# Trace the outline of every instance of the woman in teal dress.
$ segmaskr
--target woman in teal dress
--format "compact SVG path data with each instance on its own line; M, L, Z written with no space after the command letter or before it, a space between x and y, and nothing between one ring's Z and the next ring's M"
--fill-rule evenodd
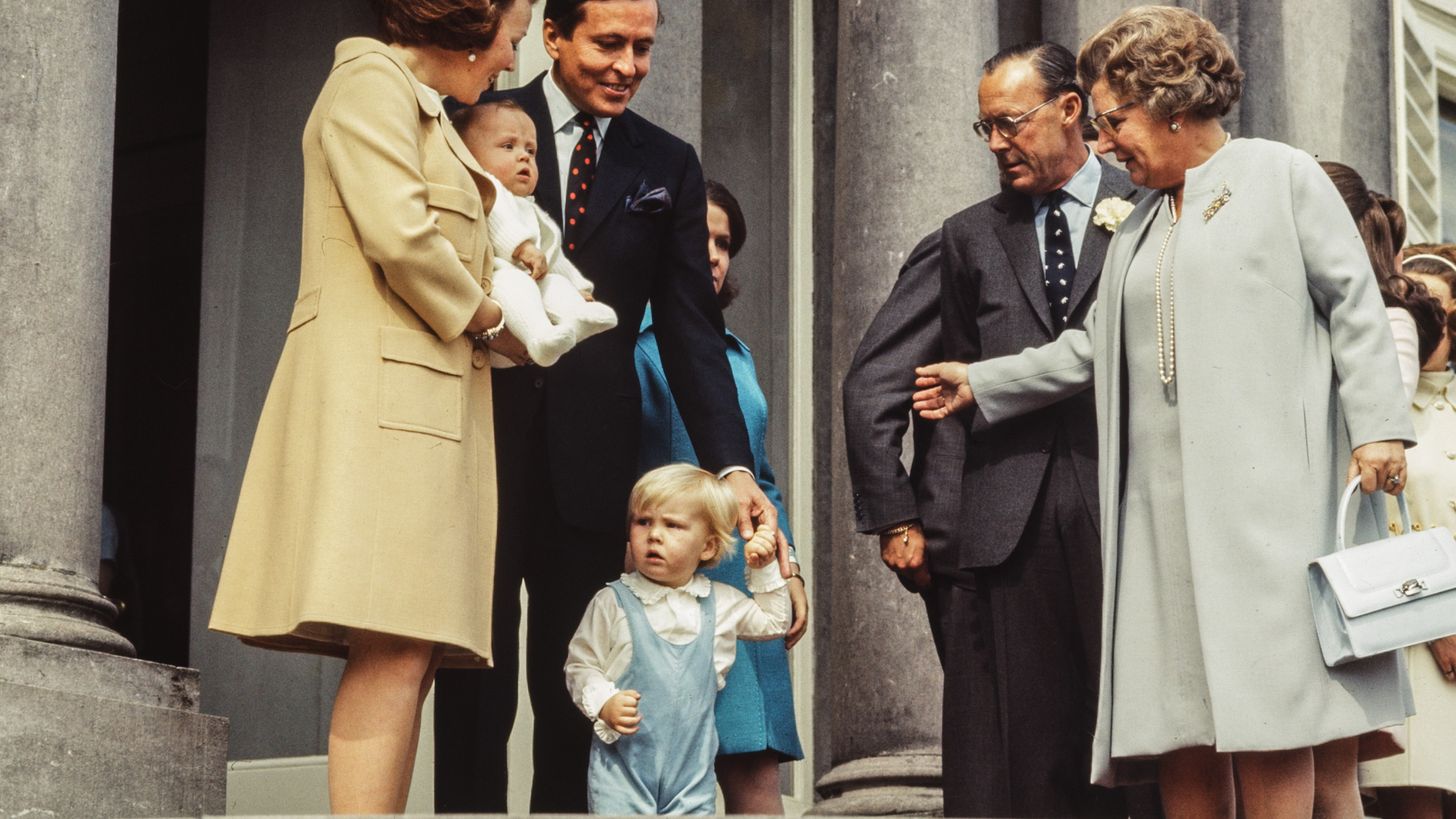
M766 455L767 401L759 384L750 350L735 334L725 330L725 343L754 458L753 470L761 487L777 509L780 530L789 543L794 576L788 586L793 604L793 621L785 641L738 642L736 660L717 699L716 714L720 746L716 767L728 814L782 814L778 763L804 758L796 727L786 653L804 633L808 616L807 595L792 548L793 538L784 504ZM668 386L659 353L650 306L644 317L636 347L636 365L643 399L640 467L643 471L674 462L699 463ZM726 309L739 291L736 282L728 277L730 261L746 241L746 227L740 206L724 185L707 180L709 258L720 307ZM738 549L714 569L704 572L711 578L745 590L741 540Z

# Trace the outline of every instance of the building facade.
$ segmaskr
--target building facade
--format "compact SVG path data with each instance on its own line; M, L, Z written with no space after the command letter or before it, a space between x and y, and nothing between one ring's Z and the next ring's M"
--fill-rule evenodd
M0 652L26 649L32 640L122 670L132 644L144 659L201 670L200 712L230 719L228 809L253 813L320 810L328 717L341 666L334 660L261 652L205 630L248 448L296 293L303 123L332 60L334 42L372 29L366 0L155 2L76 0L64 8L0 0L1 17L25 35L4 44L7 72L5 144L19 147L0 164L0 274L12 306L0 311L0 425ZM875 541L854 532L837 390L855 348L910 248L950 214L995 192L995 165L971 130L980 63L1003 45L1050 38L1073 48L1128 4L1104 0L660 0L664 17L651 73L633 107L696 145L708 174L726 183L742 201L752 237L735 263L744 292L726 320L753 349L771 408L769 451L787 495L814 606L809 636L791 655L807 760L785 770L785 792L796 810L862 814L935 811L939 804L939 676L922 607L881 566ZM1456 206L1439 181L1456 162L1456 0L1183 0L1229 36L1248 75L1243 99L1227 120L1234 134L1278 139L1357 168L1376 190L1394 191L1411 213L1413 240L1456 233ZM103 497L123 525L121 638L101 595L95 533ZM49 700L41 658L0 663L0 685L20 685L46 703L89 694L67 689ZM220 724L174 703L175 721L218 746ZM532 31L510 84L526 82L547 64ZM195 764L199 793L218 791L220 750ZM0 775L0 815L40 792L13 792L15 777ZM0 771L37 730L0 735ZM37 601L62 613L62 626L35 627ZM429 809L430 777L419 775L411 808ZM142 692L182 673L174 670L127 683ZM75 726L60 712L46 730L61 737Z

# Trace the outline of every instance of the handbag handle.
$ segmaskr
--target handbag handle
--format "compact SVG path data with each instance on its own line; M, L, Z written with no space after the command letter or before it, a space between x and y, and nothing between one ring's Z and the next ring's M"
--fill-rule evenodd
M1337 552L1346 549L1345 536L1345 525L1348 515L1348 508L1351 500L1358 491L1360 484L1360 477L1355 477L1347 486L1343 492L1338 514L1336 540ZM1411 529L1411 523L1405 494L1402 492L1396 496L1404 533L1409 533ZM1383 503L1374 504L1377 521L1382 530L1387 526L1387 522ZM1358 515L1358 506L1355 513Z

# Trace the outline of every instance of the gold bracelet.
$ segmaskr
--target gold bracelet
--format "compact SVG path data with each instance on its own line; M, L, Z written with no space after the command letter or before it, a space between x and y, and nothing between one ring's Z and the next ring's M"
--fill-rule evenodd
M892 536L898 535L901 537L902 545L909 546L909 534L912 528L916 526L916 523L907 523L885 530L880 533L882 537L887 535Z

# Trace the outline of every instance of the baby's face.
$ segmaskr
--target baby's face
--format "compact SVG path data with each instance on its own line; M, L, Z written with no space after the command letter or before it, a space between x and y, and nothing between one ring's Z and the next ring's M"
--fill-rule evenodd
M537 144L534 124L528 115L518 110L496 108L487 113L465 136L466 143L482 167L494 176L516 196L530 196L537 185L538 172L536 162Z
M688 582L704 560L710 560L716 552L715 543L709 538L709 526L697 504L668 500L655 509L638 509L632 517L629 532L629 545L636 570L645 577L661 585L676 588Z

